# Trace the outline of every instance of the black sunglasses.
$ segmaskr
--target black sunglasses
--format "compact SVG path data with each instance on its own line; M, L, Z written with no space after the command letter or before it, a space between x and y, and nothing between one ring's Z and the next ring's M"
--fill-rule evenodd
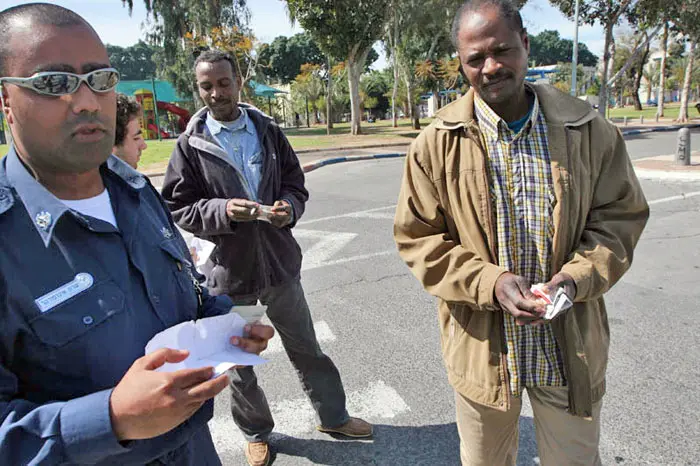
M0 77L0 83L14 84L18 86L30 89L40 94L52 96L61 96L71 94L78 90L82 82L85 82L92 91L102 93L108 92L114 89L117 85L120 79L119 72L113 68L104 68L95 70L85 74L78 74L66 72L50 71L37 73L29 77L24 78L14 77Z

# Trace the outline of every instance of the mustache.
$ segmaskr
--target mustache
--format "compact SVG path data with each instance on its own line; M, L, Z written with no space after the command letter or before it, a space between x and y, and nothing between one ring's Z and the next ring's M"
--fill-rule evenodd
M512 78L513 76L511 73L507 72L500 72L496 74L488 76L484 76L482 80L483 83L488 86L489 85L500 81L506 79Z

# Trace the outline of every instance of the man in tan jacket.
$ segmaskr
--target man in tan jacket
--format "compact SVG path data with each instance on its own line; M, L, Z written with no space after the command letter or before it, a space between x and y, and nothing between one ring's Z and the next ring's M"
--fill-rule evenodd
M456 16L452 33L464 75L472 86L468 94L438 112L434 122L421 133L409 150L395 220L395 239L401 256L428 292L438 297L442 348L450 383L454 386L462 464L492 466L516 464L519 416L523 391L527 390L533 408L541 465L599 465L600 406L604 392L609 343L609 330L603 296L629 268L635 246L648 219L649 209L631 164L620 132L584 103L549 86L525 84L529 41L517 9L507 0L472 0L462 6ZM544 320L545 305L530 292L532 284L543 283L551 294L562 288L574 300L574 306L552 320Z

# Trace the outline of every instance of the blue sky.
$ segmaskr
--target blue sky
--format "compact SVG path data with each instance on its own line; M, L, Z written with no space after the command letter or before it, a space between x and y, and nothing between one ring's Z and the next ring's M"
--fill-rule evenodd
M127 46L137 42L143 35L142 25L146 19L146 12L142 0L134 0L135 7L131 18L120 0L59 0L50 2L72 9L87 19L95 28L105 43ZM279 35L291 35L302 30L298 26L292 27L286 15L285 2L278 0L248 0L252 15L252 28L259 40L267 43ZM536 34L547 29L556 29L564 38L573 38L574 29L573 22L568 20L545 0L531 0L522 11L525 24L531 33ZM601 57L604 40L604 35L601 26L585 27L580 28L579 37L581 41L586 43L590 50ZM0 10L16 4L18 1L0 0ZM385 64L382 56L375 67L380 68Z

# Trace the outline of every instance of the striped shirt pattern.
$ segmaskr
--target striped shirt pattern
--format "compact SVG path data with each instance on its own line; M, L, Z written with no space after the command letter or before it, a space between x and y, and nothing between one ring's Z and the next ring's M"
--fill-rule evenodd
M491 185L490 192L494 216L496 221L497 255L499 265L536 283L547 282L551 276L550 263L554 225L552 217L555 201L549 155L546 123L536 96L533 92L534 102L529 120L517 134L511 131L505 122L479 97L475 97L475 112L488 154ZM510 377L510 385L513 395L520 396L524 387L566 385L562 357L549 324L538 326L517 326L514 318L504 311L504 323L507 348L507 364Z

